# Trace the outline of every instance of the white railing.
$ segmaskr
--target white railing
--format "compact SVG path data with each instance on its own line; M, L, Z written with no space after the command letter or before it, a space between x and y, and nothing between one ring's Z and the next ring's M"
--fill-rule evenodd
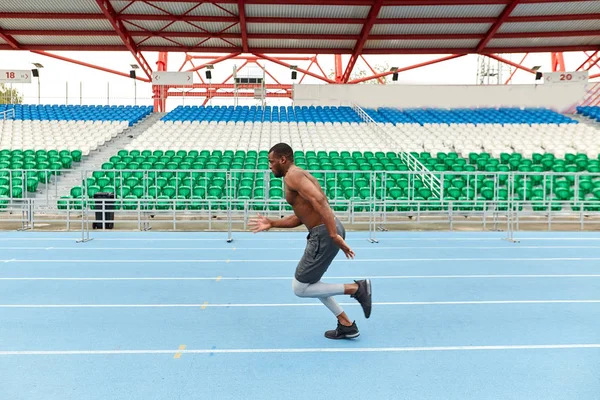
M14 109L7 109L7 110L0 112L0 119L5 120L10 119L14 119L15 115Z
M413 155L408 152L400 151L399 155L404 163L413 171L422 172L421 178L424 184L428 186L434 195L438 197L441 195L441 183L439 178L428 169L417 159ZM380 127L361 107L354 103L353 102L352 108L370 128L379 134L384 139L386 148L394 149L396 151L403 150L394 137Z
M575 114L578 106L595 106L600 105L600 83L590 83L587 88L586 94L584 96L579 102L574 104L565 110L565 114Z

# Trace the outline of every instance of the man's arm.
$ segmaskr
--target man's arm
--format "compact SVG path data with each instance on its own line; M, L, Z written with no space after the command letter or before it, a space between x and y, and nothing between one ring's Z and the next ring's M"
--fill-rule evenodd
M270 223L271 223L271 227L276 228L294 228L299 226L303 224L302 223L299 218L295 215L291 215L284 218L273 220L274 219L269 219Z
M278 220L272 220L259 214L258 213L257 218L250 220L250 225L253 232L256 233L268 230L272 228L294 228L302 224L296 215L292 215Z

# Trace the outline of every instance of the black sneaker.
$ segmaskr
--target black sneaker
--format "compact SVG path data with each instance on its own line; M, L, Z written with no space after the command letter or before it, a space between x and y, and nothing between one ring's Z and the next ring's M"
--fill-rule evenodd
M364 280L359 280L354 282L358 284L358 289L355 294L351 295L351 297L356 299L360 304L364 312L365 317L368 319L371 314L371 308L372 302L371 297L371 281L368 279Z
M330 330L325 332L325 337L331 339L349 339L358 337L360 334L355 322L350 326L341 325L339 321L337 327L335 330Z

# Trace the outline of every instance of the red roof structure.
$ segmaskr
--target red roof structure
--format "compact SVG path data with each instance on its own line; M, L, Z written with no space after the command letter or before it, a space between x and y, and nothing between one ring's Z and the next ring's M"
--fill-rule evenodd
M468 54L484 54L505 62L497 53L513 53L587 51L588 60L579 68L590 69L599 62L600 38L600 1L592 0L217 0L200 1L161 0L9 0L0 3L0 50L27 50L46 55L52 50L105 51L130 51L149 80L153 69L143 57L143 51L167 52L226 53L218 61L245 54L289 66L269 54L336 54L336 80L328 83L347 83L357 61L361 56L371 54L444 54L449 59ZM553 55L553 69L560 70L562 61L560 56ZM349 64L343 67L337 57L350 54ZM511 63L515 67L534 72L518 64Z

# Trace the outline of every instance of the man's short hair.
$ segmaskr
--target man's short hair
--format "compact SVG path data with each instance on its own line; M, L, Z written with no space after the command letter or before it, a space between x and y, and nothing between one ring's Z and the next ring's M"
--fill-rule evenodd
M288 144L284 143L279 143L275 145L269 150L269 153L273 153L274 155L279 157L283 156L287 158L289 160L293 162L294 160L293 150L292 149Z

